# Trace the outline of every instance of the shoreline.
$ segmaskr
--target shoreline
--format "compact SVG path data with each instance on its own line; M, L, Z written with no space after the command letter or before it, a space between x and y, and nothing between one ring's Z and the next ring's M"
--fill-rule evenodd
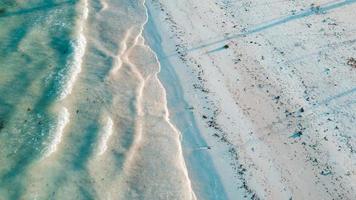
M182 81L175 70L174 66L185 64L174 58L167 58L170 47L176 45L172 42L163 47L161 43L162 41L162 29L157 28L157 18L153 17L148 5L149 16L147 24L144 29L144 37L151 49L153 49L157 56L161 66L161 70L158 75L160 80L165 88L167 95L168 106L172 122L180 131L182 136L181 140L185 161L188 169L188 173L192 183L194 191L199 199L231 199L239 195L242 199L244 194L237 189L236 183L226 180L233 172L231 168L229 155L221 155L229 150L227 145L207 138L200 132L212 132L207 128L203 128L196 123L196 117L193 112L194 108L187 102L186 97L187 93L182 90ZM215 146L218 151L213 154L210 150L211 146ZM222 176L221 172L224 172L225 183L221 181ZM173 66L170 62L175 62ZM215 169L220 167L220 170Z
M352 21L348 16L356 5L353 0L346 4L341 1L326 3L319 2L311 5L309 1L276 3L273 7L268 7L268 2L237 2L208 0L202 5L198 0L174 2L161 0L159 1L148 1L151 18L157 26L156 30L149 31L153 41L150 46L158 53L161 66L168 68L161 71L160 77L169 94L168 99L173 120L183 134L183 145L190 175L194 178L196 171L189 166L189 151L196 148L208 154L216 175L220 180L227 199L284 199L347 198L356 197L352 191L355 174L352 153L354 140L352 136L355 110L354 104L350 101L355 95L355 74L349 72L351 68L346 64L355 43L350 32L355 30ZM199 136L203 142L190 146L185 143ZM181 106L174 101L183 101L187 103ZM170 73L176 75L176 79L168 76ZM188 132L198 132L194 136Z
M85 0L57 2L39 1L6 1L0 8L0 39L2 56L0 64L0 134L0 199L100 199L197 200L332 199L356 199L356 22L356 0L302 0L298 1L238 0L143 0L135 1Z
M205 160L207 155L202 156L206 157L201 160L194 158L194 155L189 155L188 149L192 149L199 146L207 146L205 142L199 137L198 133L193 117L189 111L187 113L188 104L183 100L181 88L180 88L179 84L173 85L170 81L176 82L177 78L175 73L171 67L172 67L168 60L161 59L166 55L161 51L162 47L159 45L152 45L153 43L157 43L159 39L151 37L155 34L159 35L154 24L152 21L151 15L149 13L149 19L145 27L144 32L145 38L149 45L151 49L153 49L157 56L161 66L161 70L158 75L160 80L164 86L167 93L167 99L169 110L171 115L171 119L174 124L180 131L182 135L181 141L183 149L184 154L184 158L188 169L189 176L193 184L194 191L198 197L205 196L204 200L209 198L201 193L197 187L196 182L193 182L194 178L198 178L199 182L203 183L204 178L202 174L199 174L199 170L192 174L192 170L194 167L201 166L202 163L199 163ZM194 133L189 137L194 140L187 140L186 138L190 133ZM208 166L207 168L201 171L206 172L212 166ZM199 165L193 163L198 161ZM178 118L182 120L178 123ZM182 110L177 112L177 109ZM189 121L194 122L189 124ZM208 162L212 162L209 159ZM188 122L187 117L189 120Z

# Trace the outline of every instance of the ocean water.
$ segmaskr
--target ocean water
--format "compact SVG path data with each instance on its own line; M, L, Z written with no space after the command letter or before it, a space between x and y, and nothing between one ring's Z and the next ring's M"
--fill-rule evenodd
M179 132L170 122L166 99L166 93L157 76L160 68L155 54L146 44L142 34L143 28L147 20L147 13L143 0L0 0L0 199L195 199L183 157Z

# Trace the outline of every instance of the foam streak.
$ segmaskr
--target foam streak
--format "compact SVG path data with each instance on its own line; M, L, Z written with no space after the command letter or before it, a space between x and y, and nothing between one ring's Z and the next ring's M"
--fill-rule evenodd
M108 117L106 125L103 128L102 136L99 145L99 150L98 154L99 156L103 155L106 151L108 147L107 146L108 140L109 142L110 137L113 133L113 120L109 117Z
M88 17L89 13L88 2L87 0L83 0L83 10L82 15L78 21L78 39L74 42L73 47L74 45L74 53L73 60L71 61L67 64L67 68L69 68L69 77L66 81L65 85L59 97L60 101L66 98L72 91L75 82L77 78L81 71L81 67L85 53L86 45L87 47L87 41L84 32L85 23Z
M53 133L54 137L50 145L49 146L47 151L45 155L45 158L50 156L51 155L55 152L56 152L57 148L60 143L61 142L64 130L69 121L70 115L68 111L64 106L60 111L58 118L57 126L54 128Z

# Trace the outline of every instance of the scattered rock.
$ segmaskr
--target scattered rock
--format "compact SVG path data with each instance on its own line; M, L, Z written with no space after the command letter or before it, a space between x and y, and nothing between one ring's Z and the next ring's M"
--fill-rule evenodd
M352 57L347 60L347 65L351 66L351 67L356 69L356 59Z
M329 170L323 170L323 172L322 170L320 174L324 176L330 175L333 173Z
M289 137L294 138L299 138L304 134L300 131L296 132L291 136Z

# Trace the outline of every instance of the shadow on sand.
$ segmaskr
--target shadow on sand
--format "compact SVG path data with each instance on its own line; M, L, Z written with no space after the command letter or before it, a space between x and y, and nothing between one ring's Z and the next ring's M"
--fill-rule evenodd
M265 22L245 30L239 33L232 33L222 39L218 39L214 41L210 42L187 49L180 53L187 53L224 42L237 38L244 37L256 33L290 22L296 20L314 15L324 14L332 10L349 5L356 3L356 0L344 0L342 1L333 1L319 6L313 5L309 9L294 13L292 15L286 16ZM174 53L166 56L167 58L176 56L180 55L178 53ZM217 47L219 48L209 51L210 53L217 51L221 49L221 47Z

